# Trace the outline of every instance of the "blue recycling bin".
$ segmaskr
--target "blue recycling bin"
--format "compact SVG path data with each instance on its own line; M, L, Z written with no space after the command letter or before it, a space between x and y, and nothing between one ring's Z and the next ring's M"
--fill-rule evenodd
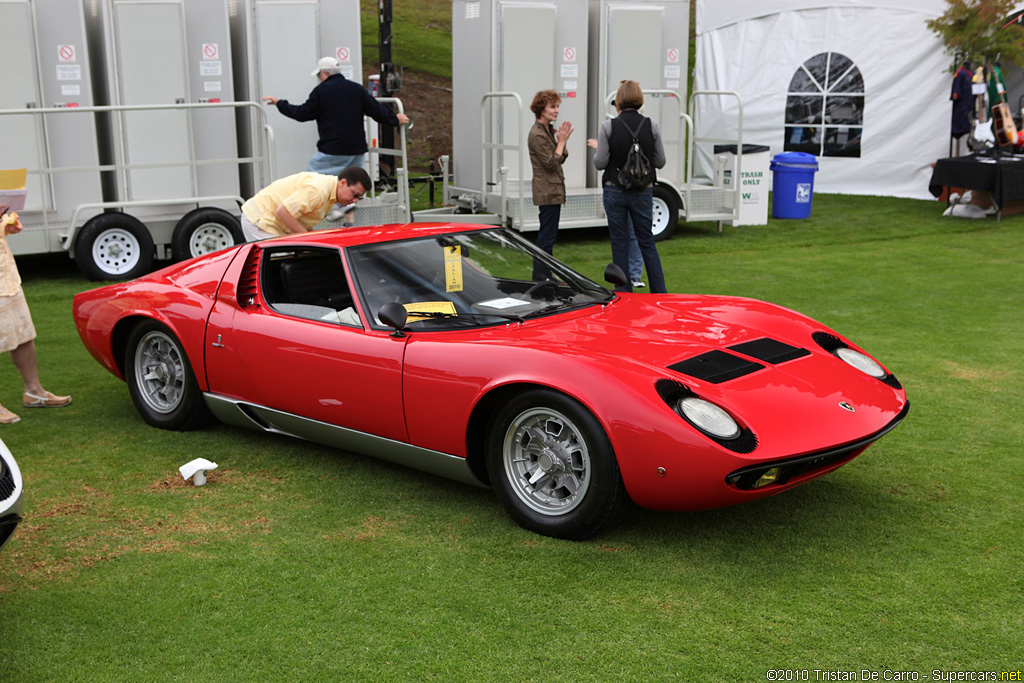
M772 214L773 218L790 219L804 219L810 217L812 205L814 176L819 167L815 155L802 152L785 152L774 155L770 165L773 175L773 191Z

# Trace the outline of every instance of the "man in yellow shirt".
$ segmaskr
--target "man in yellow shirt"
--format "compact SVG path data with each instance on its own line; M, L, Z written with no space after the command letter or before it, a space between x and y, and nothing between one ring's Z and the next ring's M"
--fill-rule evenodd
M353 204L363 197L371 181L366 171L360 167L348 167L337 176L308 172L303 172L282 178L270 184L243 204L241 222L247 242L293 233L308 232L321 222L336 203L346 206Z

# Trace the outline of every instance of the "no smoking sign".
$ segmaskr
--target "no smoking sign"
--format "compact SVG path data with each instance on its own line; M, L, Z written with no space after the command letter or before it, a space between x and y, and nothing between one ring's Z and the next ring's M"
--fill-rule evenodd
M75 49L74 45L58 45L58 60L62 63L71 63L76 61Z
M206 60L218 60L219 50L218 44L212 43L206 43L202 45L203 57Z
M350 62L350 47L338 47L336 51L336 57L339 62L347 63Z

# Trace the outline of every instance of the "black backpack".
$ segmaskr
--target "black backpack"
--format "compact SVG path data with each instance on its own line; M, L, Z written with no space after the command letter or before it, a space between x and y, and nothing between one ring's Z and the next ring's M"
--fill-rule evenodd
M635 131L630 128L626 122L619 119L626 129L632 135L632 141L625 162L618 172L618 183L623 189L631 191L644 189L652 185L656 179L656 173L650 161L641 148L638 137L646 118L640 121L640 125Z

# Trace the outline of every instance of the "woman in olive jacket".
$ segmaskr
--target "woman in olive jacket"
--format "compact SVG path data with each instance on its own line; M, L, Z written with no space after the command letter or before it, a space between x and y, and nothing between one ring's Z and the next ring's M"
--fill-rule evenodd
M554 125L559 115L560 95L552 89L537 92L529 108L536 115L536 122L528 134L528 148L533 170L532 186L533 202L538 208L540 225L536 245L551 255L557 234L561 208L566 197L562 165L567 158L566 144L574 128L569 122L563 122L556 132ZM537 262L534 269L534 280L547 278L547 269Z

